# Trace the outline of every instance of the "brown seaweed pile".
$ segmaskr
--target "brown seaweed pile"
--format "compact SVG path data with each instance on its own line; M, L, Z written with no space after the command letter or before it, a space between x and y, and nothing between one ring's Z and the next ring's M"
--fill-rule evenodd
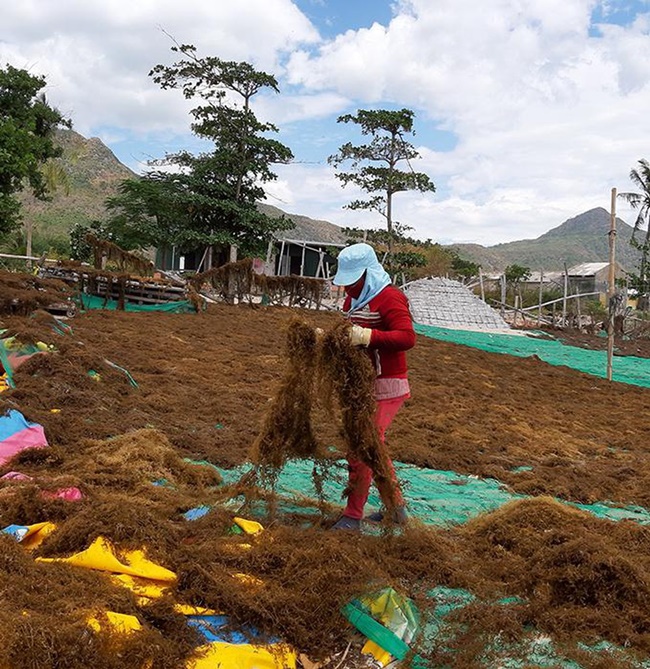
M388 511L387 517L392 517L390 510L395 507L395 483L389 466L390 458L385 444L380 440L374 420L376 405L374 388L376 373L366 352L349 344L349 323L341 322L324 335L320 365L320 372L323 383L325 401L328 406L332 405L332 397L336 397L342 420L342 435L345 441L349 455L360 460L372 470L374 481L384 505Z
M136 254L126 251L108 240L98 238L89 232L85 237L85 241L92 247L94 265L95 269L104 269L105 260L115 264L119 272L131 272L145 276L150 276L153 272L154 266L151 261Z
M54 279L41 279L32 274L3 272L0 282L0 314L27 316L39 309L66 302L73 294L64 282Z
M259 433L260 415L272 407L291 361L281 353L295 311L278 308L243 309L213 304L205 313L189 315L91 313L71 320L72 334L47 336L50 322L16 316L2 321L14 334L55 344L56 352L36 356L16 370L17 388L1 394L3 408L17 408L44 425L51 447L24 452L0 469L0 475L18 469L33 480L0 482L1 526L51 521L58 527L33 554L8 538L0 538L0 666L36 669L84 668L183 667L197 641L173 604L203 605L230 615L234 627L252 626L281 638L329 669L360 666L360 640L340 612L352 598L389 585L414 600L428 624L413 646L428 667L478 668L541 665L530 652L530 643L551 638L557 657L546 666L561 666L560 658L572 659L586 669L628 669L650 656L650 528L633 522L602 520L549 497L523 498L457 528L430 528L413 521L407 529L375 536L323 531L317 514L294 516L285 511L258 536L233 534L233 516L242 512L234 489L223 485L212 468L184 462L183 455L228 466L245 462ZM492 475L522 493L551 495L572 501L611 500L649 505L648 390L613 384L571 370L420 338L409 356L413 396L391 428L391 449L405 462L480 476ZM339 315L311 311L301 339L293 340L300 356L310 350L312 323L326 330L316 362L310 420L313 440L345 450L355 443L363 456L365 433L372 431L371 404L360 392L373 376L346 356L358 356L363 367L366 355L347 346ZM100 535L122 550L146 547L148 557L179 575L167 597L145 604L101 575L62 564L34 562L34 556L63 557L84 549ZM88 616L102 617L107 610L136 616L144 630L126 638L88 627ZM440 587L461 590L474 599L448 614L431 592ZM80 487L85 499L73 503L41 494L70 484ZM213 507L207 515L190 523L181 514L199 504ZM119 371L101 363L107 359L122 364L139 383L135 389ZM320 371L329 357L331 391L321 390ZM336 420L319 405L325 395L332 397ZM270 432L269 455L282 438ZM358 407L359 415L345 414L344 407Z
M239 261L228 263L195 275L189 279L188 283L192 290L197 293L207 284L223 299L237 298L241 303L245 298L250 304L252 294L263 296L270 304L281 305L286 303L290 306L321 307L325 284L324 280L293 275L287 276L268 276L254 272L252 260L248 258Z
M319 352L317 348L317 334L314 328L300 319L291 320L287 331L286 352L286 370L284 376L267 412L260 434L253 445L252 458L254 462L280 469L289 458L301 458L312 457L317 454L318 448L311 421L312 407L314 399L314 388L319 358Z
M395 484L389 466L389 456L385 444L380 441L374 421L376 406L374 391L375 372L366 352L352 347L349 342L349 324L343 321L327 332L317 333L314 327L299 319L295 319L289 324L287 336L287 366L285 374L268 411L260 434L254 445L252 459L259 464L277 469L281 468L289 458L320 457L311 419L316 382L318 386L318 397L329 412L331 420L336 420L335 403L341 415L341 434L350 457L360 460L371 468L375 482L385 506L391 510L395 505Z

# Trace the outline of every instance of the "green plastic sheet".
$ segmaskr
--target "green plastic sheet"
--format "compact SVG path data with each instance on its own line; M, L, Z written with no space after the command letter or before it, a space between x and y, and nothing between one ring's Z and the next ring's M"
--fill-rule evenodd
M482 479L478 477L458 474L454 472L421 468L396 461L395 466L409 514L427 524L437 526L447 526L461 524L484 513L493 511L510 501L517 499L525 499L525 496L513 494L500 482L494 479ZM315 499L317 495L312 478L312 472L317 463L309 460L290 460L277 478L276 492L288 502L282 508L290 510L290 501ZM640 506L620 506L613 502L603 501L592 504L579 504L558 500L573 507L582 509L598 517L614 521L631 520L644 525L650 525L650 511ZM326 501L333 504L342 504L342 495L347 479L347 463L341 460L332 464L324 483L323 490ZM246 464L234 469L218 469L226 484L233 483L252 469L252 465ZM380 500L373 487L368 502L370 508L380 506ZM318 511L314 504L312 510L315 515ZM302 513L309 510L301 507Z
M188 313L197 311L188 299L160 304L140 305L126 302L124 311L133 312L155 312L178 313ZM114 300L102 298L94 295L81 294L76 299L82 310L89 310L100 309L109 310L118 310L118 302Z
M565 345L558 341L542 337L533 333L529 335L492 333L483 331L472 331L458 330L415 324L416 332L427 337L464 345L490 352L522 357L529 357L535 355L551 365L564 366L599 377L607 378L607 351L596 351ZM615 356L612 364L613 370L612 379L619 382L646 387L650 387L650 359L628 356Z

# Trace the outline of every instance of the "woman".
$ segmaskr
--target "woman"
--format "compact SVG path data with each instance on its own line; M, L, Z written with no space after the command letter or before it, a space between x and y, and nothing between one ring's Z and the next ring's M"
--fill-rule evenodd
M385 433L404 401L411 396L407 376L406 351L415 345L415 335L407 298L402 291L392 285L390 277L379 262L372 247L364 243L358 243L342 250L338 258L338 269L333 281L334 285L343 286L346 293L343 309L346 316L353 324L350 333L351 345L367 348L377 374L375 389L377 405L375 420L380 440L384 443ZM359 530L372 479L372 470L361 461L348 456L349 479L347 504L341 517L332 529ZM406 523L406 513L402 497L398 486L394 522ZM379 512L369 516L368 520L381 521L384 513ZM390 468L394 475L393 464L389 461Z

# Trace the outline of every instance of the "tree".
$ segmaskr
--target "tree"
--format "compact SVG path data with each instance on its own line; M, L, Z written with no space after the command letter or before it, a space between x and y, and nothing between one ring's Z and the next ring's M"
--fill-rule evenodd
M362 209L377 211L384 217L387 229L389 252L392 247L394 226L393 213L393 196L397 193L406 191L435 192L435 186L426 174L413 171L410 161L420 156L415 148L404 139L405 134L413 133L414 112L408 109L403 109L398 111L380 110L358 110L356 115L347 114L339 117L338 122L359 124L362 135L372 136L370 143L356 146L349 142L340 147L338 152L328 158L328 163L337 168L344 163L350 163L350 171L337 173L336 177L346 186L351 183L366 191L370 197L366 200L355 200L345 207L354 210ZM397 165L405 161L409 167L408 171L400 170Z
M638 274L629 273L630 280L629 285L638 291L638 308L644 310L648 308L650 288L650 269L648 258L650 251L650 165L646 159L640 159L639 168L630 170L630 180L642 191L620 193L619 197L625 199L638 213L630 243L634 248L640 251L641 255ZM641 229L645 226L645 230Z
M471 261L463 259L455 252L453 252L453 260L451 264L451 269L457 277L458 277L463 281L469 281L479 275L481 265Z
M513 299L518 292L521 301L521 282L525 282L530 278L531 274L530 268L518 265L519 264L513 264L508 266L507 266L504 272L506 284L512 287L513 291Z
M130 226L140 234L142 244L175 245L186 247L206 246L210 254L214 245L239 247L247 254L259 253L274 231L290 227L290 221L270 217L259 212L255 204L264 197L264 183L276 178L270 167L275 163L287 163L294 157L289 148L266 134L279 131L273 124L259 122L251 108L251 98L263 89L278 92L278 83L272 75L255 70L249 63L224 61L216 57L199 58L193 45L177 45L171 50L184 56L171 66L156 65L149 74L163 89L181 89L187 99L198 97L204 102L191 111L193 133L214 143L214 151L196 156L184 151L155 162L154 166L172 166L177 169L172 173L160 170L153 170L141 180L123 182L119 195L108 201L115 225Z
M7 65L5 69L0 69L0 236L5 236L20 225L20 201L14 196L27 186L37 199L47 199L48 186L46 177L41 168L47 160L61 155L62 150L53 144L53 135L56 128L71 125L60 112L49 105L42 91L46 84L44 77L31 75L26 71Z

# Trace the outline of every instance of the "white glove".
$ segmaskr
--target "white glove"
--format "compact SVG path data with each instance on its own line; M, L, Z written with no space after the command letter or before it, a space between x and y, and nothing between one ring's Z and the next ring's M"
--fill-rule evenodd
M351 346L359 346L368 347L371 341L372 329L363 327L356 325L352 325L349 335Z

